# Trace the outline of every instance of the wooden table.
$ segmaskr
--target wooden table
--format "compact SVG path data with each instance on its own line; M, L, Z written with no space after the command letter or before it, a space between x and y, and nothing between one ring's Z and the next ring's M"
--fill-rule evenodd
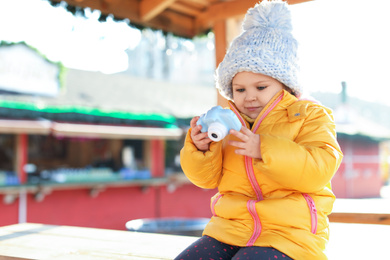
M45 225L39 224L26 223L7 226L0 228L0 260L13 258L3 258L6 256L15 257L15 259L66 260L75 260L98 259L104 260L127 259L171 259L179 253L196 239L195 237L188 237L168 235L142 233L123 231L64 226Z
M58 226L26 223L0 227L0 260L29 260L33 259L48 260L99 260L132 259L137 260L172 259L190 244L198 238L190 237L111 230L64 226ZM387 238L390 234L390 225L384 225L331 223L331 237L327 251L329 259L374 259L379 256L383 259L390 259Z

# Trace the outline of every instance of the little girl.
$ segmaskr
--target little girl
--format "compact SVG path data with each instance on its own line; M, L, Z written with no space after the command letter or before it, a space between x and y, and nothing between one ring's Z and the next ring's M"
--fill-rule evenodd
M301 92L297 78L297 42L293 37L289 10L285 1L264 1L249 10L243 24L243 33L233 41L224 59L217 69L217 86L222 94L228 99L230 108L237 116L243 125L240 131L231 130L229 135L221 142L212 142L196 123L199 117L193 118L181 154L181 165L186 176L196 185L205 189L218 188L218 192L211 200L211 208L212 216L203 233L202 237L182 252L176 259L305 259L314 260L327 259L324 251L329 235L328 215L331 211L335 197L332 192L330 182L342 161L342 153L336 139L335 126L331 110L316 103L298 99Z

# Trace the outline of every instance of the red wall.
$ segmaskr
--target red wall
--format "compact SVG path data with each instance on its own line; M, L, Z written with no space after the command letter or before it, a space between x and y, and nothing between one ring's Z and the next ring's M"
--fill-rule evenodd
M344 155L342 163L338 171L332 180L332 188L337 198L358 198L379 197L381 188L383 184L382 178L380 172L379 143L370 139L360 138L351 138L349 139L339 139L339 142Z
M141 218L174 217L210 217L210 198L215 194L216 190L204 190L190 184L176 188L173 192L169 191L166 186L145 188L137 187L122 187L108 188L100 193L95 197L90 197L88 189L56 190L46 196L43 201L36 201L31 193L27 198L27 222L60 225L78 226L110 229L125 230L125 223L130 220ZM0 210L1 214L0 221L0 226L14 224L18 222L18 199L13 204L7 205L0 202Z
M96 197L90 196L90 189L54 190L41 201L36 201L32 193L27 195L27 222L48 224L77 226L125 230L126 221L141 218L178 217L210 217L210 198L215 194L216 190L204 190L190 184L174 188L165 186L149 187L109 187L99 193ZM346 198L379 197L382 181L380 174L380 162L375 160L379 155L379 143L368 140L345 139L339 141L345 156L340 168L332 181L333 190L338 198ZM0 201L0 226L18 223L18 215L19 199L11 204L5 204ZM0 195L1 200L4 195Z

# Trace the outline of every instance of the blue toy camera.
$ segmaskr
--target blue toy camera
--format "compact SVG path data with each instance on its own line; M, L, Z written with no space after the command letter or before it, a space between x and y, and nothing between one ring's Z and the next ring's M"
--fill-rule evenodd
M223 139L228 133L232 129L237 130L235 131L240 131L241 127L241 124L234 112L229 109L224 109L220 106L216 106L211 108L208 112L200 116L199 121L198 119L197 124L202 126L201 132L208 132L208 137L213 141L217 142Z

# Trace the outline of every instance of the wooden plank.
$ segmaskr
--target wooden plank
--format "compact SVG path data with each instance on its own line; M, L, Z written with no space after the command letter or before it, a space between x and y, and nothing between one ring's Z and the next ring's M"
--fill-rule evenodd
M180 139L183 133L183 130L170 128L138 127L117 126L111 125L94 125L84 124L62 123L58 123L56 122L52 124L52 132L55 136L76 137L80 137L118 139L139 139L146 140L153 139L176 140Z
M143 21L147 21L155 17L175 2L177 0L143 0L139 3L140 7L139 11L140 15L140 19Z
M332 213L329 217L330 222L349 223L371 224L373 224L390 225L390 214L388 213L381 213L383 214L377 213L342 213L334 212L336 213Z
M258 0L241 0L237 1L218 2L209 6L206 11L202 12L197 18L196 23L196 27L197 33L201 32L213 27L213 26L217 21L230 19L231 18L243 17L247 13L248 9L253 7L261 1ZM288 3L291 4L296 4L310 1L312 0L289 0Z
M15 150L15 164L14 168L16 173L17 173L20 183L22 184L26 183L27 179L27 175L24 167L27 163L28 159L28 135L24 133L16 135Z
M226 21L217 21L214 25L215 44L215 48L216 68L220 64L225 56L228 44L227 39L227 26ZM226 99L220 94L218 90L216 90L218 94L217 95L217 101L216 99L217 104L223 107L229 106L228 105L228 103Z
M176 12L182 13L189 16L195 17L201 14L201 10L183 3L177 2L170 6L170 9Z
M229 18L234 18L238 16L243 16L247 12L248 8L253 7L259 1L253 0L239 0L241 1L220 2L209 6L209 8L198 16L196 20L196 25L197 33L204 31L212 27L215 23L219 21L223 21Z
M38 120L19 120L5 119L1 119L0 122L0 133L11 134L29 134L46 135L50 133L51 123L50 121Z
M98 259L169 259L178 254L186 247L194 241L197 237L180 237L179 239L175 236L169 235L141 233L124 231L62 226L57 226L25 223L25 224L12 225L0 228L0 256L6 256L33 259L50 259L54 260L63 259L69 260Z
M390 225L390 199L374 198L370 199L337 199L334 205L333 210L329 217L330 222L350 223L373 224Z
M29 260L36 259L65 260L136 259L161 259L172 259L198 238L192 237L132 232L78 227L45 225L41 224L24 223L10 226L0 227L0 260ZM385 225L330 223L330 240L326 250L329 259L374 259L380 257L384 258L388 253L388 242L385 238L390 232L390 226Z

